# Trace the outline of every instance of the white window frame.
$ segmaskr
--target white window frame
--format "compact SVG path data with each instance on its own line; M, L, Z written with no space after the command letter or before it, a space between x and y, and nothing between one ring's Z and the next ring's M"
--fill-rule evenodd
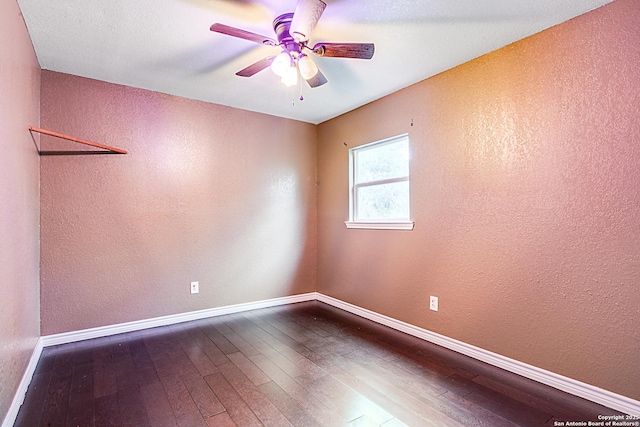
M360 221L356 219L357 208L356 204L358 188L377 185L399 182L410 182L409 175L406 176L355 184L357 158L358 153L364 151L395 143L401 140L408 140L408 133L396 136L349 149L349 220L345 222L346 227L352 229L375 229L398 230L413 230L414 226L414 222L409 218L397 220ZM409 207L409 216L410 214L410 205Z

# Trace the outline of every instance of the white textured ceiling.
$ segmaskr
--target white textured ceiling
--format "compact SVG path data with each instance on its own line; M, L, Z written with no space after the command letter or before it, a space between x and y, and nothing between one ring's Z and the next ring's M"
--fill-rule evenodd
M285 88L268 68L250 78L237 77L235 72L264 57L279 52L277 48L256 44L209 31L211 23L219 22L275 38L271 25L274 18L282 13L294 11L297 0L18 0L39 61L42 68L303 121L316 124L327 120L431 76L605 4L611 0L325 0L327 7L311 37L310 46L317 42L375 42L375 54L372 60L313 57L330 83L312 90L305 83L293 88ZM299 102L301 92L305 100Z

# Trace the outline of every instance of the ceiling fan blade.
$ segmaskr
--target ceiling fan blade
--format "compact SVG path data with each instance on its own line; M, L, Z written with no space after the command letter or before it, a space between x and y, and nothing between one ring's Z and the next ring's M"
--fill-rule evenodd
M276 56L270 56L260 60L237 72L236 75L243 77L250 77L259 72L269 67Z
M320 70L318 70L316 75L306 80L310 87L313 88L321 86L328 82L328 81L325 76L324 76Z
M233 27L218 23L214 23L210 28L211 31L251 41L256 43L273 46L277 45L276 41L268 37Z
M366 59L370 59L373 57L375 48L373 43L317 43L312 49L314 53L320 56L331 57Z
M326 4L321 0L298 0L298 1L290 27L289 32L296 42L300 43L301 42L308 41L311 33L317 24L326 6Z

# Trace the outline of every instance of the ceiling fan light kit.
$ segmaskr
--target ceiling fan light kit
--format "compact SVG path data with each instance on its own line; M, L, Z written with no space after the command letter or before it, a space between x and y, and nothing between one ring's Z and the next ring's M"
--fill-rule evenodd
M271 66L272 71L279 77L283 77L289 68L295 67L293 59L289 53L285 51L283 51L273 59Z
M281 78L281 82L287 87L290 87L296 85L298 81L298 71L296 67L295 66L287 69L284 74Z
M315 76L319 71L317 67L310 57L305 54L301 54L298 60L298 67L302 76L306 80L308 80Z
M243 39L263 45L281 47L281 54L264 58L235 73L242 77L250 77L268 67L279 77L284 85L289 87L297 84L298 74L313 88L321 86L328 81L306 52L320 56L342 58L371 59L374 52L374 45L370 43L316 43L312 48L307 46L310 34L317 24L326 6L322 0L299 0L294 13L285 13L275 18L273 26L277 41L268 37L218 23L213 24L210 28L211 31Z

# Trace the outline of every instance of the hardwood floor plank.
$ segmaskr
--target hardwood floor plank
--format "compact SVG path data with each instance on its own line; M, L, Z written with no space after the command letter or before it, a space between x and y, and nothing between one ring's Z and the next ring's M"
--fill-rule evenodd
M237 314L245 318L254 324L258 326L265 323L259 314L260 310L250 310L252 311L248 311L237 313Z
M117 391L116 372L113 365L113 361L111 355L108 345L99 344L93 349L94 389L94 398L98 398L109 395L115 394Z
M139 387L145 407L148 415L149 423L152 427L171 427L178 426L178 423L174 414L170 403L160 382L157 382Z
M201 329L215 345L219 348L222 353L226 354L233 353L240 350L236 347L221 334L216 327L210 321L208 325L202 325ZM227 327L221 322L217 322L218 327Z
M227 413L236 425L244 427L262 426L262 424L248 406L244 400L227 380L221 372L204 377L206 382L226 409Z
M381 425L379 424L374 422L370 419L364 415L346 424L350 427L378 427Z
M77 366L78 365L82 365L93 362L93 348L91 344L90 340L88 341L84 341L80 343L77 343L76 349L74 352L74 360L73 364Z
M69 400L69 407L66 425L74 427L77 426L86 426L90 427L94 425L94 419L93 394L94 390L93 379L93 361L80 365L75 365L73 369ZM77 361L85 359L84 357L74 359Z
M415 375L427 375L435 381L439 378L448 377L458 373L456 370L444 364L428 358L422 354L417 352L415 348L398 348L398 353L404 356L389 361L389 364L404 370Z
M500 414L496 414L468 400L462 399L455 399L445 392L443 386L452 379L441 379L427 376L426 379L431 379L430 384L426 388L424 380L416 382L413 375L408 376L400 372L397 379L366 372L366 369L375 369L375 365L360 361L356 364L350 365L348 363L344 366L368 378L372 378L390 385L396 384L398 391L414 398L448 418L466 425L507 426L514 425ZM460 396L469 396L473 390L469 388L468 384L449 384L446 389L455 391ZM453 383L460 383L461 377ZM431 417L437 417L436 413ZM365 371L361 371L363 366Z
M223 315L214 317L208 319L208 323L215 328L217 332L223 335L233 332L225 322L225 317L226 319L227 315Z
M258 388L271 402L294 426L315 427L319 427L321 424L317 421L306 411L290 396L274 382L272 381L261 384Z
M200 326L208 324L203 321L205 320L197 320L184 325L184 329L189 335L195 344L202 348L205 345L212 343L208 336L204 333Z
M178 324L170 325L168 327L172 334L172 335L176 340L180 347L184 348L193 346L195 344L193 339L190 335L185 328L189 326L183 322Z
M264 322L260 323L255 323L253 327L248 328L253 336L255 336L255 339L258 343L256 347L260 349L262 353L287 347L287 345L263 329ZM293 343L290 345L298 345L298 343Z
M332 411L312 396L311 393L299 384L285 372L264 355L251 357L251 360L308 413L318 422L322 425L330 426L341 425L345 424L348 420L342 419L339 415Z
M345 418L353 420L363 416L377 424L380 425L394 418L392 414L358 393L341 381L331 375L328 374L318 378L305 376L296 378L296 381L310 390L314 391L316 397L331 409L333 408Z
M551 413L564 420L598 419L598 415L607 414L612 414L610 409L560 391L545 385L531 381L512 373L501 372L499 377L494 376L490 378L483 375L479 375L473 378L473 382L481 385L547 413Z
M331 411L339 415L341 419L350 422L365 415L363 413L357 405L357 396L355 401L350 394L344 388L336 387L339 382L338 380L330 381L323 381L324 378L316 379L304 375L294 378L299 385L306 389L308 393L325 406Z
M136 366L135 376L136 380L136 384L140 387L151 384L156 383L160 381L155 370L155 368L152 364L151 366L146 365L144 366ZM134 364L135 367L135 361Z
M160 382L154 364L141 333L137 335L136 334L134 339L130 340L129 344L131 359L135 368L135 377L138 387Z
M189 359L193 364L202 377L218 372L218 369L214 363L210 360L206 354L198 345L194 345L194 346L183 348L183 350Z
M225 322L231 329L259 352L263 352L272 349L258 334L261 330L257 325L238 313L234 315L228 315Z
M304 348L300 348L296 350L297 353L306 358L311 362L320 368L325 368L331 364L330 358L321 355L310 349L306 347Z
M233 421L227 412L223 412L223 413L216 415L206 419L207 425L210 427L238 427Z
M65 425L67 417L72 376L74 353L75 346L60 346L56 351L56 357L50 380L46 399L45 400L43 412L40 422L40 426L57 425Z
M321 356L344 355L354 351L354 346L348 343L339 337L333 336L329 336L321 339L311 340L305 342L305 347L316 354Z
M277 350L273 350L268 352L263 353L262 355L265 356L273 363L289 375L289 376L294 378L303 375L307 372L305 370L284 356Z
M348 385L362 395L379 406L384 408L404 423L413 427L432 426L438 426L436 422L426 420L421 417L411 408L398 403L387 395L385 389L379 389L375 384L371 385L366 382L362 381L356 377L336 366L330 366L330 370L334 376Z
M248 357L261 353L260 350L253 346L252 341L261 344L260 340L255 340L256 337L246 334L247 328L243 326L230 315L217 317L216 327L220 333L239 350ZM244 336L248 336L249 340L245 339Z
M511 397L485 387L468 379L454 375L450 379L453 383L457 383L456 387L452 389L455 394L459 389L464 389L471 392L464 394L464 399L488 410L519 425L526 426L535 426L544 425L553 415L540 410L511 398Z
M55 351L54 347L45 347L42 351L40 358L36 367L34 374L51 372L53 369L55 361Z
M233 363L220 366L220 371L225 378L242 398L248 406L265 426L293 426L287 419L259 390Z
M294 318L296 322L303 326L308 330L314 333L316 335L310 339L316 340L329 337L335 334L334 332L322 327L319 320L311 315L308 312L303 314L296 314Z
M279 346L285 346L290 347L294 349L302 343L279 330L268 323L260 324L261 329L272 337L271 340L276 340ZM270 343L270 339L265 337L265 342Z
M117 399L119 415L120 420L123 426L127 425L128 426L145 427L150 426L150 422L148 416L140 390L136 387L132 389L122 390L118 390L117 395Z
M362 375L366 379L377 381L396 392L389 395L394 400L402 399L402 395L410 396L419 401L419 405L412 404L407 408L419 408L422 404L431 409L423 409L418 411L428 415L428 421L451 419L465 426L508 427L513 427L513 423L462 398L458 399L439 387L435 388L427 387L421 387L421 383L407 382L406 378L399 379L389 378L382 375L367 372L366 367L363 372L358 364L354 365L344 364L342 365L359 378L358 375ZM420 412L412 415L423 416ZM403 420L404 416L396 415ZM469 394L468 390L463 394Z
M110 337L110 343L109 348L114 359L125 356L129 356L130 354L129 346L128 342L129 340L125 334L120 334L118 335L114 335Z
M559 415L567 419L578 415L567 413L565 408L560 408L552 402L538 398L534 396L491 378L480 375L472 379L473 383L489 388L494 391L512 398L544 412L560 414Z
M393 419L381 425L381 427L409 427L409 426L396 418Z
M164 327L156 327L141 332L141 336L147 349L148 353L152 360L157 356L163 354L167 351L175 350L179 347L179 343L168 328Z
M447 390L438 384L434 384L428 381L423 381L420 377L416 377L404 372L396 372L388 369L389 365L383 361L372 360L359 354L350 354L343 356L336 356L331 358L333 364L353 373L353 374L363 378L370 378L382 383L390 384L408 394L418 396L438 396L445 393Z
M199 372L195 366L181 347L174 350L165 352L172 362L179 376L180 375L186 375L195 373Z
M242 371L245 376L256 386L258 386L268 382L272 380L261 370L248 358L242 353L238 352L236 353L232 353L227 356L236 367Z
M483 362L445 348L429 342L423 342L415 346L414 350L421 359L429 360L439 365L445 366L455 371L456 375L469 379L476 377L477 375L489 372L496 372L496 367L491 367Z
M43 412L44 403L46 398L52 373L52 370L35 373L27 391L24 402L21 407L15 423L15 427L25 427L38 426Z
M113 427L120 426L124 424L121 420L118 404L117 393L112 394L99 397L94 400L94 420L96 426Z
M182 376L183 381L192 398L197 406L201 414L205 419L225 411L225 408L213 392L204 379L200 374L191 374L186 376Z
M298 342L303 343L311 339L315 339L319 336L313 332L294 322L289 320L286 316L281 315L275 312L266 323L270 324L274 328Z
M154 361L158 375L171 405L179 425L188 427L203 426L205 425L204 421L197 406L168 356L158 356Z
M136 372L136 368L133 363L130 353L126 353L112 359L112 365L115 372L116 379L116 383L118 391L127 391L138 388L138 385Z
M143 369L147 367L153 367L153 362L151 358L148 350L143 338L139 338L130 342L129 346L130 350L131 358L135 366L139 369Z
M303 355L299 351L307 350L306 346L295 350L289 347L277 349L280 354L290 361L295 365L303 372L305 376L316 379L327 375L326 371Z
M325 337L332 334L327 333L327 331L317 327L317 323L312 321L308 311L298 306L298 304L293 304L285 306L273 307L270 309L277 314L275 319L284 326L293 330L309 339L315 339L319 337Z
M225 334L225 337L243 354L248 357L255 355L260 354L260 351L256 349L253 345L248 342L240 335L234 332L230 332L232 333Z
M467 426L496 427L515 427L517 424L498 415L456 394L449 392L435 398L426 399L426 403L453 419Z
M380 396L372 395L373 401L407 424L416 425L457 426L461 424L430 406L418 398L413 389L409 392L403 390L404 384L363 369L352 363L336 363L332 370L332 374L338 376L352 387L357 384L363 388L368 398L372 390L382 393L385 399L385 404L379 403ZM340 365L341 372L335 369ZM349 372L349 376L344 376L345 372ZM429 392L424 395L428 396Z
M208 358L217 366L231 362L229 358L212 342L211 343L201 348Z

